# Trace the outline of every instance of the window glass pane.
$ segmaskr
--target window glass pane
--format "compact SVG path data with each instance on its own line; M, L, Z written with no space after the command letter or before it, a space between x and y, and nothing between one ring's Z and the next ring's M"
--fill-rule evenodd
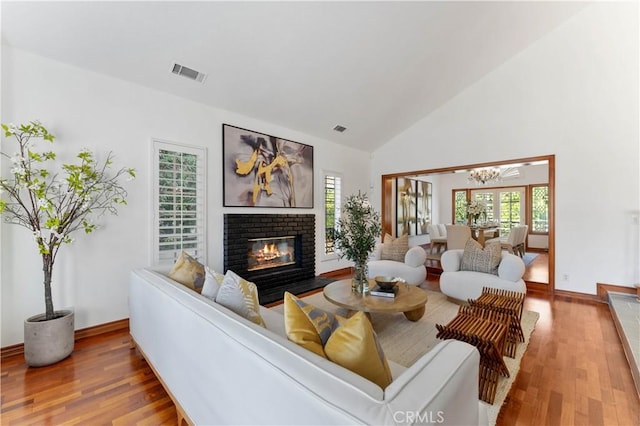
M466 205L467 203L467 190L462 190L460 191L454 191L454 204L455 208L454 215L454 224L463 224L467 223Z
M205 150L190 148L159 142L153 142L157 153L155 174L157 178L155 207L156 205L155 258L156 263L170 262L176 259L180 252L185 251L200 261L204 261L205 251L204 205L205 183L204 175L205 165Z
M512 227L521 224L521 193L518 191L513 191L511 192L500 192L500 229L502 235L507 235Z
M335 253L334 240L334 236L337 219L340 217L341 191L341 178L338 176L330 175L326 175L324 182L325 206L325 254L331 254Z
M548 194L549 190L548 186L536 186L532 188L532 208L531 217L532 217L531 232L548 233Z

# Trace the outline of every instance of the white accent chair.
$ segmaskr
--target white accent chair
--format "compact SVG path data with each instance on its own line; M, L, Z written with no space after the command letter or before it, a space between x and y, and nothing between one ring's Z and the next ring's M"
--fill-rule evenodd
M440 259L443 271L440 277L440 291L451 298L460 301L466 301L470 299L475 299L481 295L483 286L504 290L526 293L526 285L522 277L525 271L524 262L518 256L503 251L501 255L501 261L498 268L498 275L473 271L460 271L464 250L458 249L445 251Z
M420 246L411 247L405 255L404 262L400 262L392 260L382 260L381 258L383 243L378 243L372 254L368 263L368 274L371 279L377 276L391 276L401 278L411 285L420 285L425 281L427 273L425 264L427 256L426 251Z

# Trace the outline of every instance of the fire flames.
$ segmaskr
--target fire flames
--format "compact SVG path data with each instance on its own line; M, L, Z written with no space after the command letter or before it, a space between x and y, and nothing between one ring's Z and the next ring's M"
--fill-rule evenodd
M258 251L258 255L256 256L260 259L261 258L265 260L266 261L270 261L280 257L280 253L277 248L278 247L274 244L265 244L263 248L262 249Z

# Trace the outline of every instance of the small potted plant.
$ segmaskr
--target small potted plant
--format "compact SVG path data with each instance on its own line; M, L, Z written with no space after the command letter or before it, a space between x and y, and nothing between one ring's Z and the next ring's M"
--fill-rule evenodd
M42 260L45 312L25 320L24 350L26 363L31 366L45 366L66 358L74 349L74 313L70 310L54 311L51 288L53 269L60 247L73 242L71 235L78 229L90 234L96 227L91 218L106 213L117 214L117 206L126 204L126 192L120 183L122 177L135 178L135 169L123 168L111 174L112 154L108 155L104 162L98 162L90 151L82 150L77 154L75 163L59 163L54 152L50 150L41 151L35 148L35 139L41 139L52 144L55 138L38 120L19 125L1 124L5 138L14 138L19 146L14 154L0 153L11 161L10 178L0 178L0 211L6 222L23 226L30 231Z

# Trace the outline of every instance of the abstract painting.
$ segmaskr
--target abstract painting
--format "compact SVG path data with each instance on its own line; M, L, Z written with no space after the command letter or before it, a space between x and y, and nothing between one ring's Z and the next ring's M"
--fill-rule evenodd
M268 207L291 208L313 208L313 178L313 146L308 145L229 125L223 123L223 198L225 207Z

